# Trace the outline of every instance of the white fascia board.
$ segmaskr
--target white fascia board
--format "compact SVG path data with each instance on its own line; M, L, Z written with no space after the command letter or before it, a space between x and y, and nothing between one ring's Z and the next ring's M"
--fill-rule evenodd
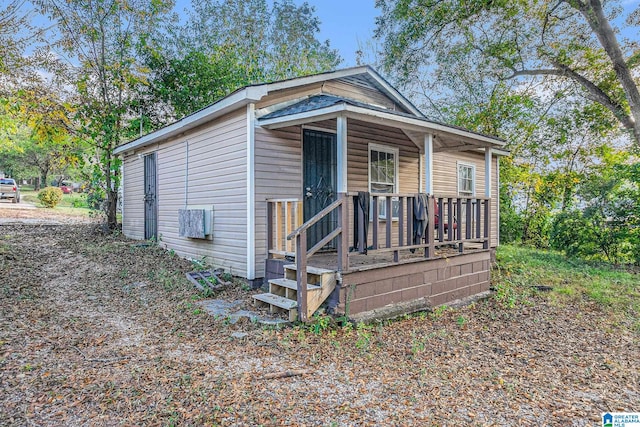
M395 127L407 127L424 132L429 132L438 131L445 132L474 140L488 143L492 145L504 146L505 142L498 139L482 135L456 128L416 118L400 116L395 114L372 110L361 107L346 105L346 111L367 116L371 116L397 123Z
M397 90L387 82L375 71L368 67L368 71L370 75L374 78L379 85L382 86L389 96L393 98L401 105L409 111L419 117L425 117L423 113L420 111L407 99Z
M271 83L268 83L264 85L267 92L281 90L330 80L337 79L370 72L370 68L366 66L360 66L336 71L301 77L283 81Z
M503 149L497 148L492 148L492 153L495 157L499 157L508 156L511 154L510 150Z
M211 105L210 106L156 131L117 147L113 153L117 155L121 153L143 147L163 139L166 139L184 132L213 119L235 110L252 102L258 101L267 93L263 87L248 87L230 95Z

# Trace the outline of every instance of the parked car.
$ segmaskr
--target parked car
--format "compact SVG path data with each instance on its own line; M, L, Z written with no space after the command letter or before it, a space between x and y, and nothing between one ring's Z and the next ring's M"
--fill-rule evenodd
M62 190L63 194L71 194L73 193L73 189L72 185L71 185L64 184L59 187Z
M14 179L8 178L0 178L0 199L12 199L12 203L19 203L20 199L20 194L19 187Z

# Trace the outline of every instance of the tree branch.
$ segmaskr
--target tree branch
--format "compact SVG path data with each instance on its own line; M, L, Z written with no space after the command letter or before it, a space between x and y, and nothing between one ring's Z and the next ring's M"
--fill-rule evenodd
M514 70L513 74L505 78L510 79L520 76L550 76L567 77L580 85L587 93L588 98L595 102L599 103L609 109L620 122L628 129L633 129L634 125L633 118L627 114L623 106L616 102L607 94L595 84L588 79L566 65L554 60L551 61L555 68L546 69Z

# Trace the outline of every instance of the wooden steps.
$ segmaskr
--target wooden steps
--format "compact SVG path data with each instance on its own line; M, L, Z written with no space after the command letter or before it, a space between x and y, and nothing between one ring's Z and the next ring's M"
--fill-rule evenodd
M289 321L294 322L298 317L298 310L297 297L298 291L296 273L296 266L292 264L284 266L284 277L269 280L269 292L263 294L253 295L255 306L268 306L270 313L288 312ZM312 267L307 267L308 282L307 287L307 316L310 318L331 293L335 287L336 283L335 276L336 271Z

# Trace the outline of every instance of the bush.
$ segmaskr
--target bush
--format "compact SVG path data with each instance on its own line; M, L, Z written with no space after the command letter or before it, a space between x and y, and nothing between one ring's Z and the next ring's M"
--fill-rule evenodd
M72 199L71 203L73 208L85 208L87 207L87 203L85 199L82 197L78 197L73 199Z
M63 193L61 189L56 187L46 187L38 193L37 197L44 206L48 208L55 208L63 198Z

